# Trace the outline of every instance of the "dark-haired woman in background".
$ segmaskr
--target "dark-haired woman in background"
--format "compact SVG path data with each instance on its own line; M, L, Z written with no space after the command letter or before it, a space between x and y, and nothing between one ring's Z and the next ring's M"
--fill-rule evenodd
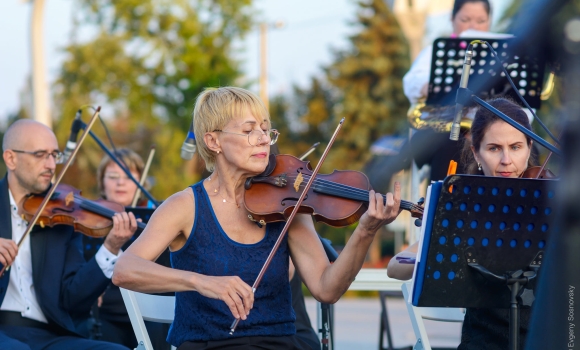
M524 134L483 108L479 108L476 114L471 129L471 139L465 139L462 157L464 170L469 174L497 177L507 177L516 178L520 177L528 167L537 165L536 159L532 154L532 140ZM472 350L479 349L494 350L507 349L509 340L509 309L468 308L463 325L461 343L457 349L464 350ZM396 257L416 257L419 243L415 243L406 250L396 255L389 263L387 270L389 277L404 280L411 279L415 265L407 264L400 264ZM507 99L499 98L489 101L491 105L510 117L530 131L531 127L527 116L520 106ZM531 312L531 309L520 309L520 343L519 348L523 349Z

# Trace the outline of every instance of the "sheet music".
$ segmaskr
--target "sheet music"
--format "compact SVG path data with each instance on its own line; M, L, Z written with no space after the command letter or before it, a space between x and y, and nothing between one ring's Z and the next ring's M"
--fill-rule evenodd
M511 34L500 33L481 31L476 30L472 29L468 29L463 32L459 35L459 38L469 38L486 40L487 39L505 39L514 38L515 36Z

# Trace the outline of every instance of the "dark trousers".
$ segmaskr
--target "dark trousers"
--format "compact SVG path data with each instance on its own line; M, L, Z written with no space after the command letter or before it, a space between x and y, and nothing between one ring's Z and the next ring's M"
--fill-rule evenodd
M90 340L74 336L60 336L48 330L38 328L10 326L0 326L0 349L23 350L56 350L69 349L98 350L104 350L108 349L115 350L127 350L128 348L120 345L107 342Z

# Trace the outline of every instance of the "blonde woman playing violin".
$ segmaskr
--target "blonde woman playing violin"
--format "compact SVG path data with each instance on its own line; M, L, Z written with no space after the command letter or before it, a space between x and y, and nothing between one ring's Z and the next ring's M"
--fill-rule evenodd
M361 218L349 241L334 264L330 264L316 233L311 216L299 214L292 223L258 289L254 292L251 287L281 231L284 223L273 223L260 227L248 219L243 203L244 183L247 178L262 173L267 166L270 147L279 136L271 127L269 114L259 97L246 90L232 86L206 90L198 96L193 114L195 134L199 153L212 173L210 177L172 196L157 209L142 234L123 255L116 265L113 281L119 286L142 292L159 292L176 291L176 312L168 340L180 349L199 349L233 347L254 347L264 349L303 349L307 346L296 337L288 276L290 255L298 273L315 298L325 303L335 303L348 288L361 267L369 247L378 229L396 218L399 212L400 186L396 185L394 194L388 192L386 205L382 196L371 191L368 210ZM152 262L166 247L170 247L173 269L158 266ZM232 321L236 318L241 320L233 336L229 334Z

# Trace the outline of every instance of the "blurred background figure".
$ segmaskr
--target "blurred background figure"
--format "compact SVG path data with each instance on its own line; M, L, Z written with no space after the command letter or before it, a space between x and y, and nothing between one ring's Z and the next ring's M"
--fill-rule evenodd
M93 307L93 315L95 323L89 331L92 337L124 345L133 349L137 343L119 288L110 282L105 292L99 299L98 304ZM138 187L112 159L106 155L101 161L97 171L98 187L102 198L111 201L121 204L126 207L131 206ZM141 157L135 152L126 148L120 148L115 151L115 155L130 171L133 177L138 181L143 177L144 163ZM170 325L145 321L154 349L169 349L170 345L165 340ZM96 247L102 239L85 237L85 246ZM134 241L135 236L122 247L123 251ZM85 258L89 259L93 250L85 250ZM141 201L137 203L147 208L148 201ZM118 229L116 224L112 230Z
M453 31L450 37L456 38L466 31L489 32L491 21L491 6L488 0L455 0L450 18ZM403 86L405 94L411 103L411 105L427 98L429 77L430 77L432 52L433 46L428 44L420 53L403 79ZM467 33L469 38L474 35Z
M410 168L414 160L419 169L426 165L430 165L430 181L442 180L447 174L448 167L451 160L459 162L463 143L449 140L449 133L438 132L428 126L414 132L412 137L403 145L397 156L384 159L384 163L378 165L385 171L380 173L372 172L370 178L374 188L380 190L387 187L392 176L401 170ZM456 38L463 35L484 37L489 30L491 21L491 6L488 0L455 0L450 18L453 30L451 37ZM403 86L405 94L411 104L411 109L417 108L417 104L425 101L428 91L433 45L428 45L420 53L403 79ZM442 117L433 116L437 119Z

